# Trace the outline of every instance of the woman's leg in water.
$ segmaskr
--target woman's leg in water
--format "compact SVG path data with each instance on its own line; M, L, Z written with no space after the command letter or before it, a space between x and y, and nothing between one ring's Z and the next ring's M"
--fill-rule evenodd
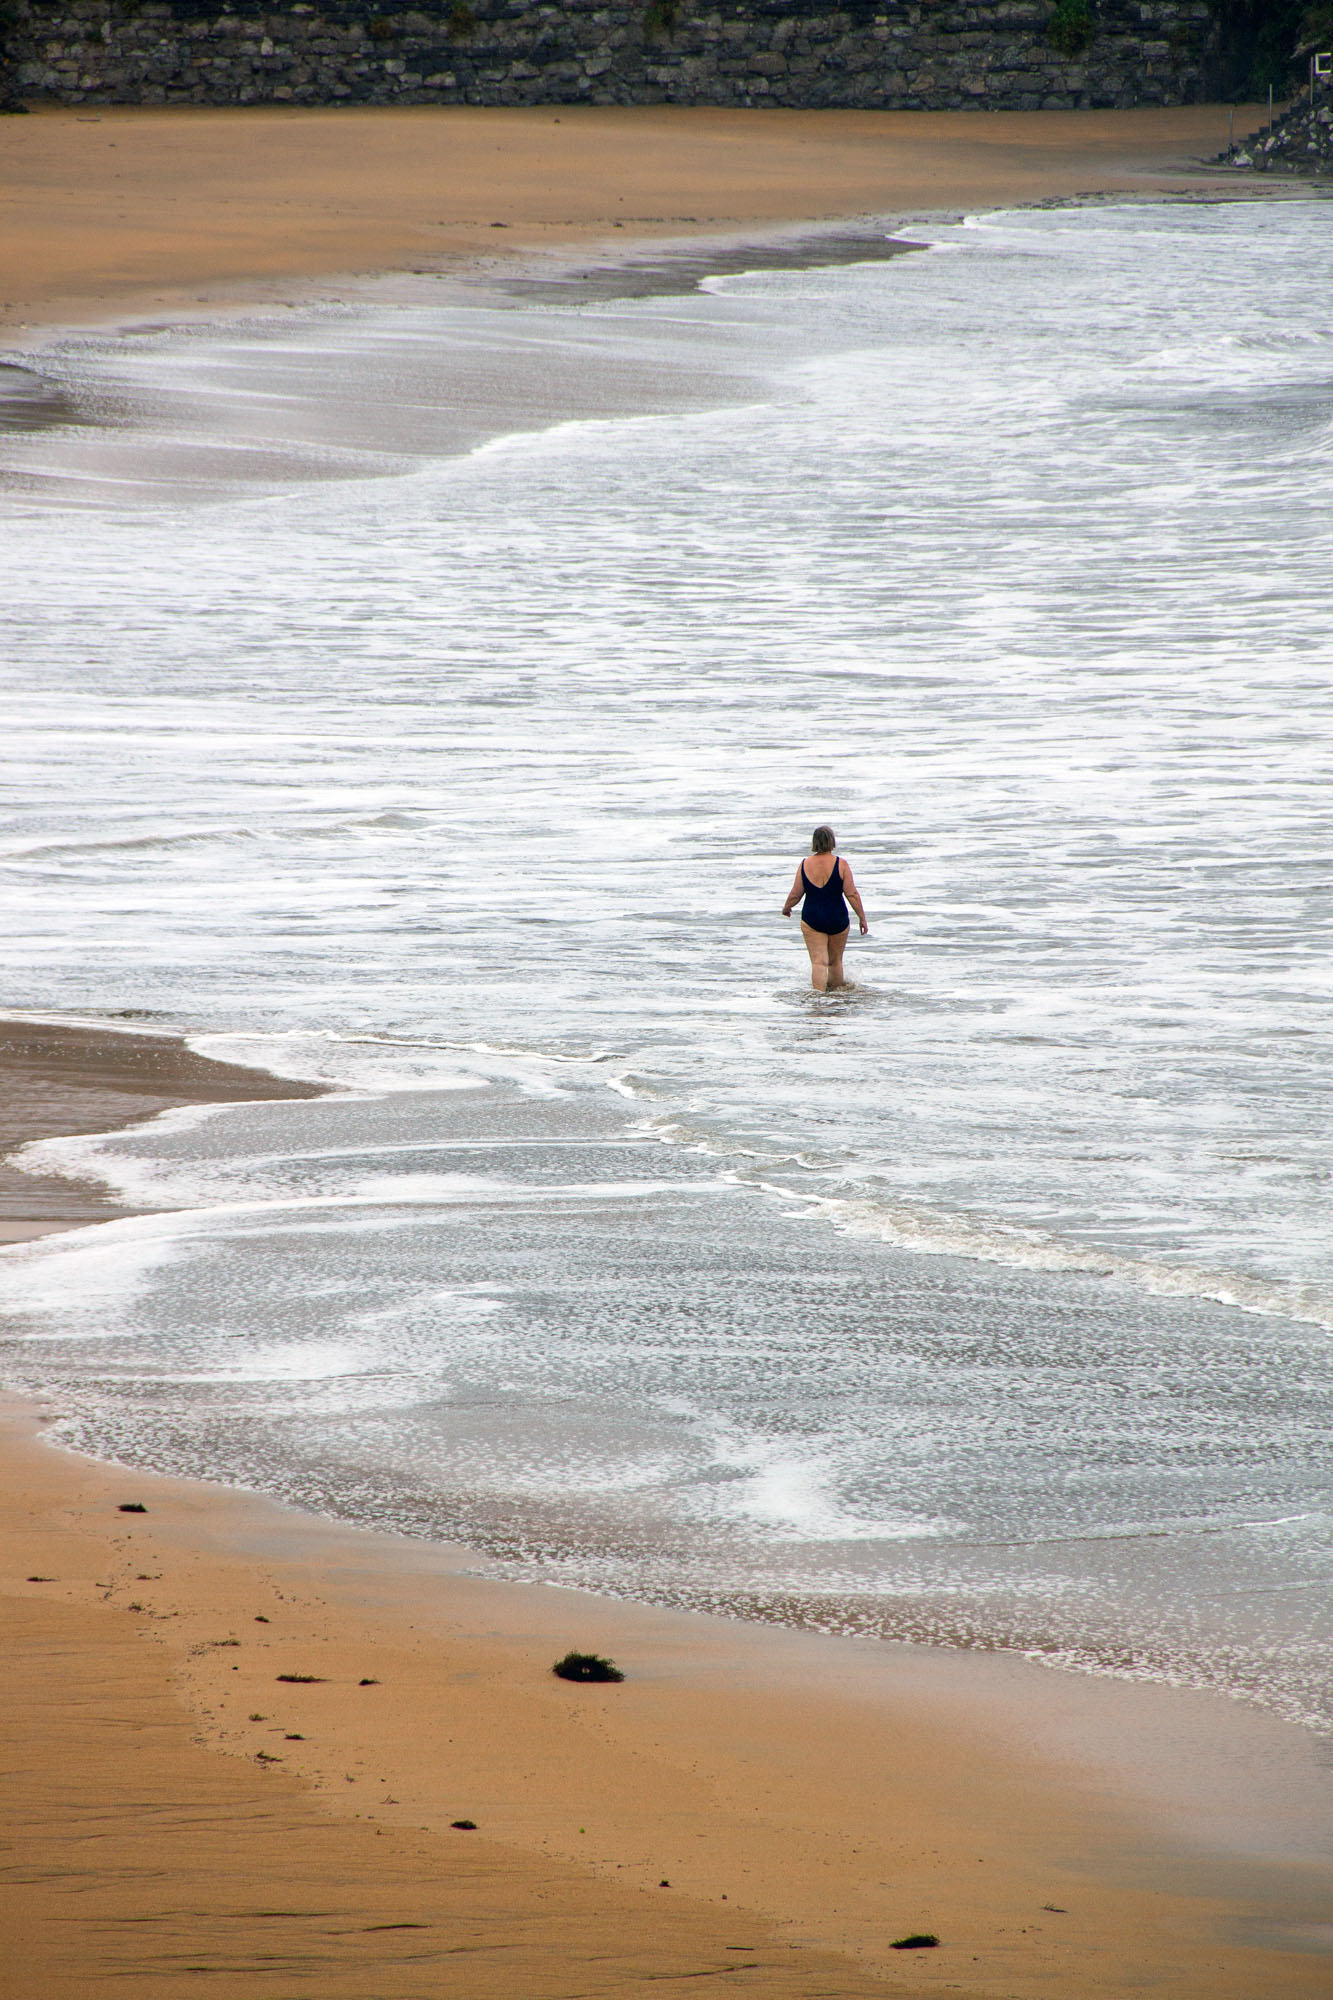
M811 964L811 985L815 990L825 991L830 983L830 947L835 941L826 934L813 929L802 920L801 927ZM845 943L846 932L841 939Z
M826 941L827 947L827 987L831 989L843 986L845 982L843 971L843 955L850 931L845 929L840 933L829 936Z

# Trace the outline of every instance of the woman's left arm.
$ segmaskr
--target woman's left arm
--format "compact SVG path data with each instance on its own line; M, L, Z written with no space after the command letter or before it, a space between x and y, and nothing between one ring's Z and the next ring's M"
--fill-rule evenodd
M869 927L861 897L855 885L851 869L844 860L842 866L843 889L846 899L858 915L860 935L867 935Z
M791 889L783 906L782 914L787 918L796 903L801 900L804 894L804 884L802 878L802 867L798 865Z

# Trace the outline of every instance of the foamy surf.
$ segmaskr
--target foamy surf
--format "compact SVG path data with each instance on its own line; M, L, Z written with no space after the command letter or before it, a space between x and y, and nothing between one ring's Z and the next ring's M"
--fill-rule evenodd
M237 1480L404 1532L457 1536L517 1572L746 1612L1188 1678L1306 1717L1328 1715L1310 1666L1327 1646L1330 1319L1327 680L1329 256L1325 208L1294 203L1006 215L917 232L949 253L819 271L733 273L690 297L367 310L288 326L166 331L131 359L99 339L53 359L79 423L0 440L23 491L4 522L9 563L43 613L5 628L14 812L0 828L0 887L15 1003L180 1026L206 1051L330 1085L327 1099L246 1108L33 1152L32 1163L99 1177L148 1216L0 1255L6 1376L57 1398L67 1439L138 1462ZM799 936L777 914L810 825L834 822L868 900L872 934L848 949L855 995L810 999ZM70 565L70 509L33 497L44 477L92 496ZM133 510L104 502L136 461L151 488ZM505 374L504 397L479 402L478 354Z

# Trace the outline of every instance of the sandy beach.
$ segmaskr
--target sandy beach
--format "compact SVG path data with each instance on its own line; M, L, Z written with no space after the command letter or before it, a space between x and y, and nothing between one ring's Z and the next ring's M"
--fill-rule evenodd
M692 1990L707 1976L771 1995L1031 1995L1312 1996L1327 1989L1320 1824L1327 1786L1310 1738L1221 1701L1052 1674L1023 1662L836 1641L477 1579L463 1552L349 1530L250 1495L84 1462L43 1444L41 1427L59 1411L6 1405L0 1522L10 1698L5 1707L8 1879L0 1905L0 1994L82 1997L134 1978L171 1997L207 1985L221 1995L617 1994ZM270 1078L203 1062L167 1039L14 1025L5 1034L6 1139L120 1118L136 1088L148 1103L282 1094ZM548 1670L569 1645L610 1654L628 1674L623 1686L570 1688ZM47 1186L46 1227L91 1220L78 1192L63 1215ZM939 1948L896 1952L895 1940L924 1931Z
M367 2000L696 1993L708 1978L771 1996L949 1995L1068 2000L1149 1992L1174 2000L1311 2000L1330 1991L1326 1770L1313 1737L1221 1699L1054 1673L1019 1660L812 1637L478 1578L466 1552L357 1532L248 1494L95 1464L49 1448L40 1434L60 1409L8 1402L0 1419L0 1582L7 1624L0 1997L74 2000L115 1990L287 2000L297 1991ZM1100 194L1210 193L1239 185L1201 164L1226 144L1226 109L978 115L692 111L55 110L0 121L0 318L32 348L39 328L299 303L388 275L507 270L644 244ZM178 1104L307 1095L313 1089L199 1058L168 1036L12 1021L0 1037L0 1156L37 1137L113 1129ZM0 1244L122 1216L95 1188L34 1178L0 1160ZM628 1675L620 1687L567 1687L549 1667L570 1645L611 1654ZM938 1935L938 1948L895 1950L913 1932Z
M591 243L760 231L767 227L1115 194L1199 193L1237 186L1237 175L1204 166L1227 143L1228 109L1202 106L1117 112L969 113L745 112L690 108L505 110L37 109L30 117L0 120L0 322L18 327L113 318L122 313L289 301L367 273L438 270ZM1259 123L1258 109L1237 108L1236 132Z

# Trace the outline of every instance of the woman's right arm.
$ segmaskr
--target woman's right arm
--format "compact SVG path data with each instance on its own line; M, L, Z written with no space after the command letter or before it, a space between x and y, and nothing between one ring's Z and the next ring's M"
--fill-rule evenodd
M783 917L788 917L796 903L801 900L804 894L804 886L802 878L802 867L798 864L791 889L783 906Z
M842 864L843 883L845 898L857 914L861 936L868 934L869 927L862 900L854 882L850 869L844 860Z

